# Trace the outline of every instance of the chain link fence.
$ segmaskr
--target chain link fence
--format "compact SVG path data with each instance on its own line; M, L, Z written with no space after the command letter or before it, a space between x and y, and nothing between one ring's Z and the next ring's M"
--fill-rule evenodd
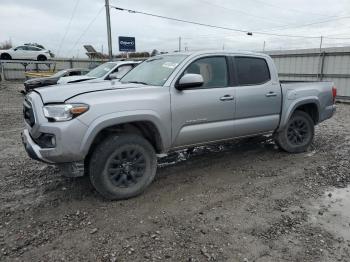
M102 63L107 62L107 60L99 60L77 59L67 59L69 60L61 59L55 59L57 60L41 61L17 60L0 60L0 80L5 81L22 81L27 79L26 74L28 72L32 72L51 73L62 70L72 68L81 68L92 69Z

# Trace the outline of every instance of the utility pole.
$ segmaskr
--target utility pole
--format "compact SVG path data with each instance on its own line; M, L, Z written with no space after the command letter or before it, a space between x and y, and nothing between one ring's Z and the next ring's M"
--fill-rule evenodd
M105 0L106 16L107 28L108 46L108 50L109 60L112 60L112 45L111 30L110 17L109 0Z
M322 35L320 38L320 54L322 50L323 37Z
M264 41L263 46L263 53L265 51L266 41Z
M181 35L179 38L179 42L178 45L179 43L178 51L181 52Z

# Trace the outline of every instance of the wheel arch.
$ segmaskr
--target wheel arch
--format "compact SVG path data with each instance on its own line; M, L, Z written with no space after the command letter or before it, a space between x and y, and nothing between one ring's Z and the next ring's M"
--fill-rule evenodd
M168 146L168 142L170 138L158 118L153 115L146 114L129 116L126 112L122 112L124 116L118 115L113 117L109 115L97 119L91 123L82 141L81 150L85 156L89 155L99 141L107 135L115 133L115 134L122 133L132 133L141 135L147 139L155 149L156 153L161 153L165 151Z
M310 115L315 125L319 122L320 118L320 104L318 99L314 97L309 97L311 98L302 98L304 99L294 101L288 108L285 112L282 112L281 121L280 125L279 130L282 130L289 120L295 111L298 110L302 111Z
M4 52L0 54L0 58L3 59L3 57L7 55L8 56L9 56L11 60L12 58L12 57L9 53L5 52Z
M41 60L40 57L43 57L45 59L43 61L47 60L49 58L44 54L40 54L37 56L37 60L40 61Z

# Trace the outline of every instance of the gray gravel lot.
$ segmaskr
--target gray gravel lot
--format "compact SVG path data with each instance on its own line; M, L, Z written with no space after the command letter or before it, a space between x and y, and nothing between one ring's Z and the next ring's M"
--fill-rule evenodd
M338 104L338 111L335 117L317 127L315 140L309 152L300 154L287 154L277 149L269 138L253 138L215 146L196 148L192 154L178 153L161 160L156 179L147 191L139 197L124 201L106 201L94 191L86 177L74 179L63 178L55 167L34 161L27 157L20 140L20 131L22 127L20 84L0 84L0 261L221 261L350 261L350 197L348 185L350 181L349 167L350 135L350 105Z

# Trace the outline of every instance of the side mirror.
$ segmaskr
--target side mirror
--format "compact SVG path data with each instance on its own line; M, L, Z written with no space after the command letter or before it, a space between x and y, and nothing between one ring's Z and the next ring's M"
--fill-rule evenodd
M110 79L108 80L111 80L120 79L119 75L117 74L119 73L111 73L108 78Z
M186 74L182 76L178 82L175 87L179 90L183 90L189 88L199 87L203 85L204 81L202 75L198 74Z

